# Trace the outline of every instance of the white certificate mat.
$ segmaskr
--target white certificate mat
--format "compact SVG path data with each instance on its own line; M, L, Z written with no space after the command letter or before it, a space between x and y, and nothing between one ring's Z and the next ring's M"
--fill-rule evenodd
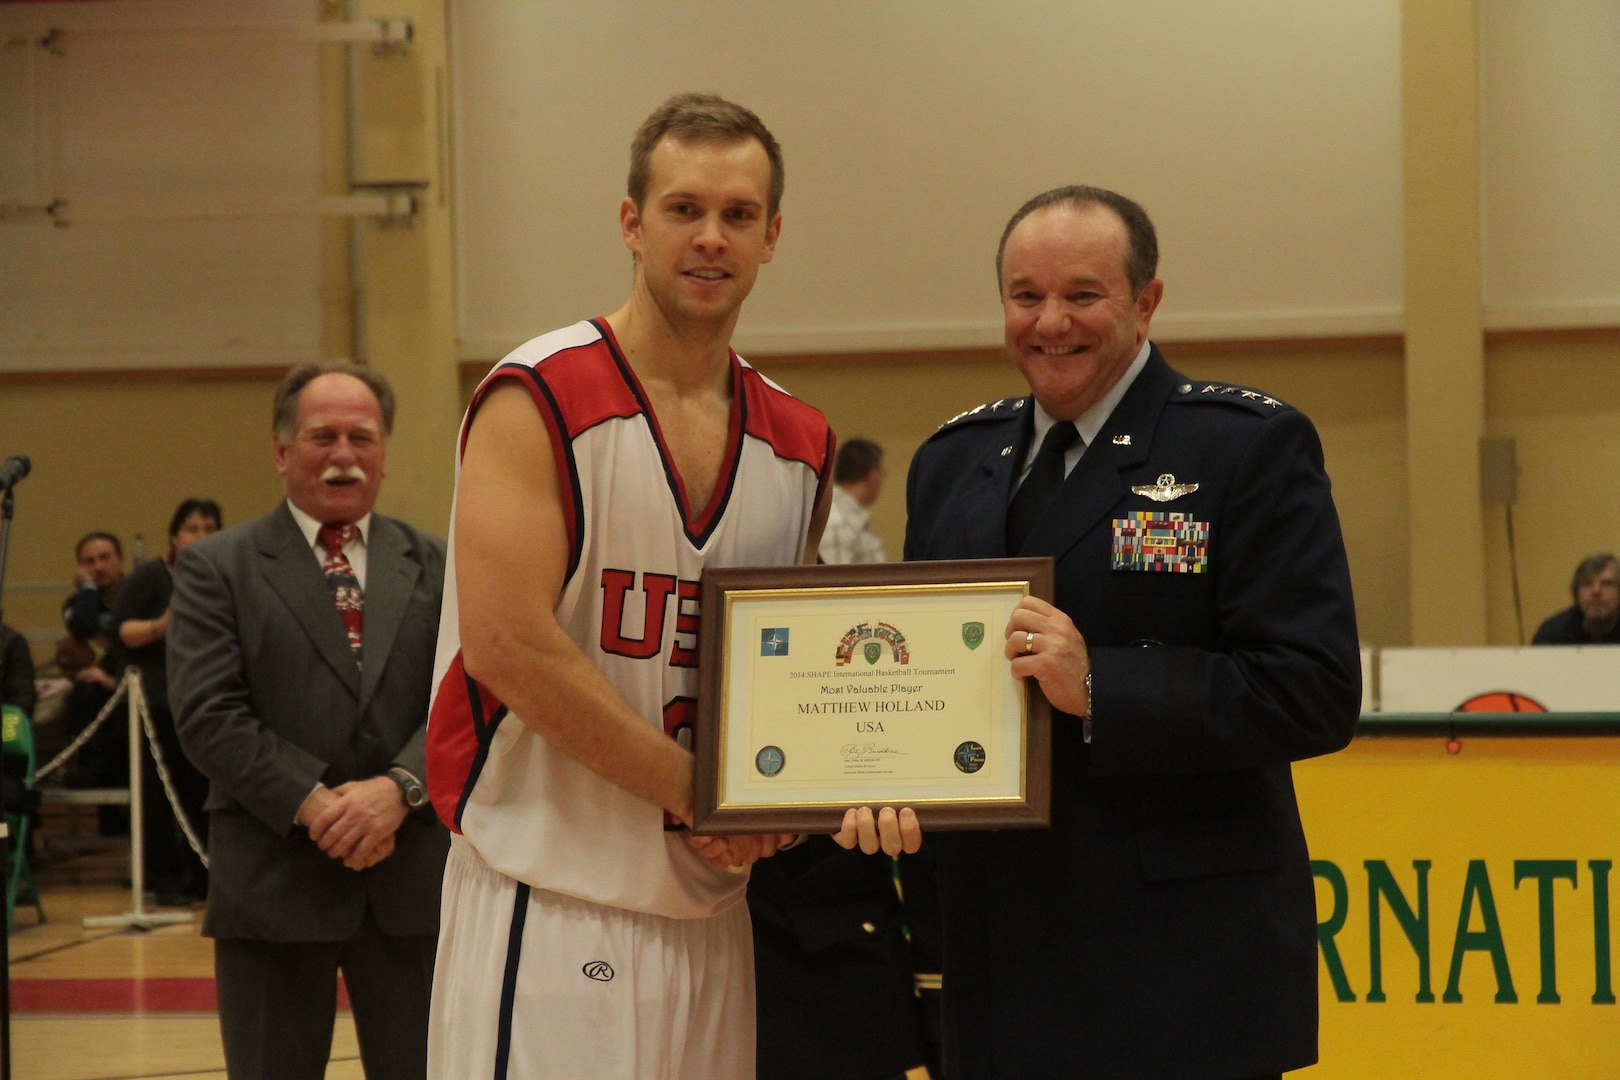
M1001 573L971 581L887 582L865 567L857 584L804 584L803 573L848 575L853 568L796 567L793 587L731 588L702 607L706 641L713 616L720 615L719 648L706 650L703 663L718 662L718 676L704 678L720 700L703 702L699 741L714 741L713 810L723 816L736 812L834 811L833 821L849 806L910 806L940 825L942 809L963 811L963 826L1001 805L1017 813L1030 801L1031 699L1046 704L1013 675L1004 653L1005 627L1016 605L1031 591L1029 579L1008 574L1004 559L976 567ZM932 564L882 564L892 568Z

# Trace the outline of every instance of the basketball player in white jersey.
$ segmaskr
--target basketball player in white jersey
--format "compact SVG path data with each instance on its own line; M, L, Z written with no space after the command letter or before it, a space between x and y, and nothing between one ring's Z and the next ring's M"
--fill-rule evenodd
M429 1077L721 1079L754 1075L753 967L742 869L791 837L691 837L693 756L676 740L696 701L697 582L704 566L812 562L827 511L833 438L824 418L749 368L728 347L740 306L779 238L782 167L777 141L751 112L715 97L682 94L655 111L637 134L620 226L634 265L631 298L614 314L553 332L521 346L484 380L465 418L428 745L429 793L452 833L430 1028ZM916 849L921 836L910 810L849 811L839 842L892 853Z

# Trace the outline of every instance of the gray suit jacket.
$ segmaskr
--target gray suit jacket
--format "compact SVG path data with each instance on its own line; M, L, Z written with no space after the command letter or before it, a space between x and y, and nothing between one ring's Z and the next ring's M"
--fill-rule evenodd
M368 902L383 931L400 936L437 931L440 884L449 835L428 807L410 814L398 832L394 854L364 872L351 871L322 852L292 819L318 781L331 785L379 775L395 763L424 776L424 738L444 572L444 543L396 520L374 514L367 549L363 666L356 663L317 559L285 504L262 518L217 533L183 549L176 563L167 656L171 706L187 756L210 778L210 894L203 932L213 937L312 942L347 940L357 932Z

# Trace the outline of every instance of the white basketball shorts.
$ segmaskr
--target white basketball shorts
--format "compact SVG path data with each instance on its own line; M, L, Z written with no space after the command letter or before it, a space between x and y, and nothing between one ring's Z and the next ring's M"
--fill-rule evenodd
M708 919L677 919L607 907L525 885L490 870L457 835L447 860L429 1029L428 1080L753 1080L755 1055L754 977L750 923L745 902Z

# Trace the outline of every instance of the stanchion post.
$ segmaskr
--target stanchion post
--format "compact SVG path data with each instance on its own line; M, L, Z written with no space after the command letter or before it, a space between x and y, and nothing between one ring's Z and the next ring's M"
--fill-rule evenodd
M143 864L144 832L142 793L143 784L141 747L144 733L142 718L145 711L145 700L138 673L134 668L125 672L125 685L128 698L129 723L131 874L133 896L132 909L127 913L110 916L87 917L82 921L85 927L132 927L144 930L154 926L188 922L193 918L190 912L161 912L149 913L144 910L144 868Z
M0 937L0 1080L11 1080L11 1046L12 1042L9 973L10 954L9 949L9 927L6 934ZM9 826L0 819L0 836L3 840L0 849L9 855L12 839L9 832ZM4 864L9 867L9 857Z
M127 743L129 766L129 830L131 849L132 914L139 917L144 915L144 816L142 750L143 733L140 715L144 704L143 688L138 671L131 669L125 673L128 681L127 706L128 720Z

